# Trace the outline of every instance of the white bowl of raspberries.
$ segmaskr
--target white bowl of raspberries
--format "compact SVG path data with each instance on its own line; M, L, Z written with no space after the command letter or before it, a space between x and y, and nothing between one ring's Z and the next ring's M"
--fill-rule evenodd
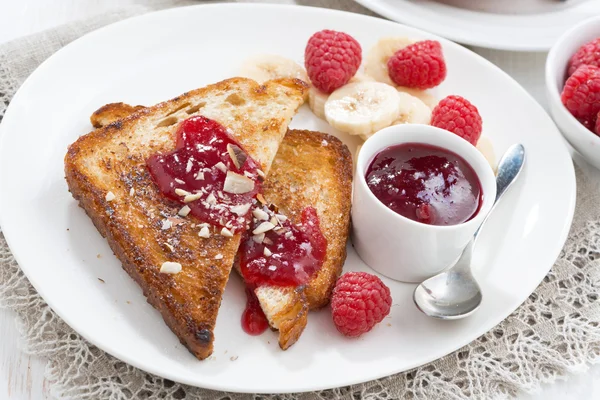
M547 93L550 110L554 120L571 146L587 159L591 164L600 169L600 17L595 17L584 21L561 36L549 53L546 63L546 79Z

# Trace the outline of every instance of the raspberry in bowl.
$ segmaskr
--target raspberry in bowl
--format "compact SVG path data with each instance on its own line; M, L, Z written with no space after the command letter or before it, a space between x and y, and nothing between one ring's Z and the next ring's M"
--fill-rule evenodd
M548 104L552 117L569 144L596 168L600 168L600 126L598 122L600 111L600 17L595 17L585 21L563 34L554 45L547 57L545 75Z
M365 142L358 156L354 183L352 217L352 242L361 259L374 270L392 279L405 282L420 282L438 273L455 262L493 205L496 194L496 183L493 171L484 157L472 144L452 132L426 125L409 124L391 126L376 133Z

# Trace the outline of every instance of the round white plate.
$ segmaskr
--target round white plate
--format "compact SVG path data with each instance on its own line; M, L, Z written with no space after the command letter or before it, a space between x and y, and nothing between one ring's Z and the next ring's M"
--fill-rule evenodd
M88 118L92 111L107 102L124 101L133 104L150 104L234 75L243 58L267 51L301 60L307 39L316 31L327 28L349 32L367 49L382 36L399 35L417 38L436 38L429 34L385 20L322 9L287 6L227 4L174 9L133 18L93 32L60 50L33 73L15 96L0 127L0 221L12 251L31 282L61 318L92 343L132 365L173 380L213 389L248 392L295 392L335 387L361 382L413 368L443 356L472 341L502 321L527 298L551 268L565 240L574 211L575 181L571 160L555 126L545 112L518 84L490 63L462 47L442 39L449 72L437 95L462 94L478 106L484 119L485 133L492 141L498 155L514 142L523 142L529 154L526 172L490 221L475 254L475 273L485 293L481 310L466 320L447 322L427 318L414 307L411 296L414 286L384 279L393 293L394 304L391 314L371 332L356 340L346 339L335 331L328 308L311 314L306 331L290 350L280 351L273 331L254 338L243 333L239 321L246 300L240 279L234 273L226 289L217 323L214 358L198 362L176 339L153 308L147 304L138 286L127 276L106 243L68 192L63 173L63 158L68 145L91 128ZM292 123L293 127L335 132L304 106ZM350 246L345 270L368 270ZM354 149L357 142L340 135Z
M600 0L590 0L564 7L556 6L556 10L551 11L516 15L485 12L458 8L432 0L354 0L364 6L390 19L423 29L458 42L471 45L504 50L527 51L548 51L560 35L577 23L592 16L600 14ZM499 3L504 0L494 0ZM477 2L482 0L471 0Z

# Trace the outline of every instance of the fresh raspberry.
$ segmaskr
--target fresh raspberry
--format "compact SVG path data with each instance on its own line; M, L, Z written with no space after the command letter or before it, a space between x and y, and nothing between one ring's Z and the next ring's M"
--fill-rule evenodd
M591 130L595 126L597 117L600 110L600 68L589 65L582 65L568 78L563 88L561 96L561 100L569 112L576 118Z
M452 132L466 140L472 144L476 145L482 133L482 119L476 107L463 97L455 95L451 95L441 100L432 112L431 125Z
M393 82L400 86L422 89L426 89L434 87L443 82L447 74L447 70L442 50L441 44L437 41L426 40L428 41L417 42L399 50L388 60L387 65L390 77Z
M587 43L580 47L577 51L571 58L568 64L568 76L570 76L582 65L590 65L600 67L600 38L597 38L588 43Z
M305 65L309 78L315 87L325 93L330 93L344 85L353 77L361 64L362 56L362 52L360 44L352 37L346 33L329 30L322 30L312 35L307 44L305 51Z
M332 295L331 304L333 320L338 331L347 337L357 337L369 331L389 314L392 302L389 288L376 276L363 272L350 272L343 275L337 282Z

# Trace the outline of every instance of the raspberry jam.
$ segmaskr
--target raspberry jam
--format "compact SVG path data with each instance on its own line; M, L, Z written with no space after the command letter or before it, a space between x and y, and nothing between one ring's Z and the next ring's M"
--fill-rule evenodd
M247 300L246 307L242 315L241 321L243 330L250 335L259 335L265 331L269 326L268 321L252 288L246 286L246 292Z
M296 286L307 283L310 279L321 267L325 258L327 246L327 241L320 230L317 212L313 207L306 207L302 212L300 225L294 225L284 216L276 213L266 207L258 207L253 210L254 218L250 228L242 242L239 253L241 271L246 283L250 285Z
M482 202L482 193L480 181L471 166L459 156L447 150L434 146L417 143L409 143L387 148L376 155L367 170L366 177L367 185L376 197L389 208L399 214L412 220L432 225L450 225L459 224L469 220L476 215Z
M183 121L176 132L176 149L169 153L151 155L147 161L147 166L154 181L165 196L190 207L190 212L204 222L221 227L227 227L233 231L244 229L249 219L249 211L253 200L261 187L259 179L259 164L248 155L237 141L227 132L226 128L215 121L202 116L195 116Z

